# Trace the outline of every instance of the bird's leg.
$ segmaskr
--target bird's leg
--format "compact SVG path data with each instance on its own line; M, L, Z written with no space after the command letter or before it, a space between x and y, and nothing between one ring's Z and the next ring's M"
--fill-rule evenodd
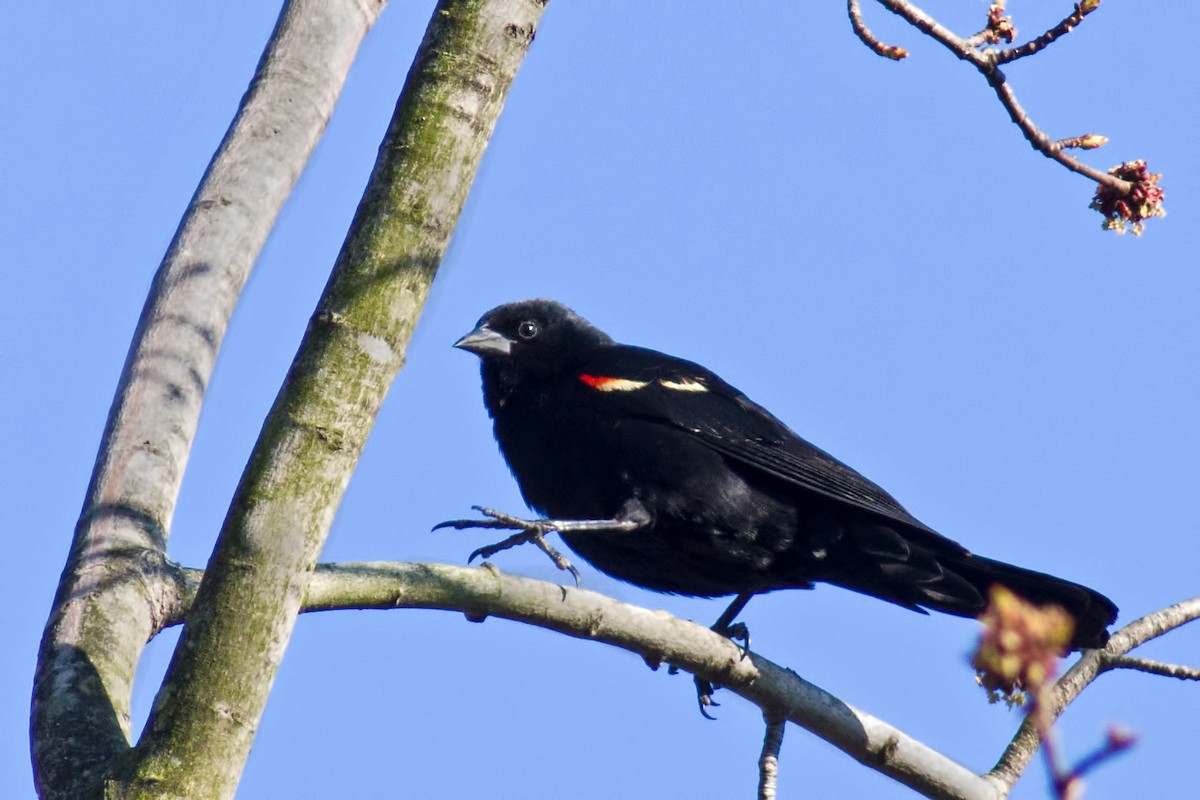
M735 598L712 626L711 630L733 640L742 642L743 658L748 653L750 646L749 628L742 622L733 622L743 610L753 596L753 593L740 593Z
M559 520L553 519L527 520L482 506L471 507L488 519L477 520L463 519L446 521L434 526L433 530L444 528L464 529L479 528L517 530L517 533L499 542L477 549L471 553L468 563L480 556L487 559L499 552L531 541L550 558L557 568L571 573L578 588L581 582L579 573L567 559L545 540L545 534L551 531L564 532L623 532L635 530L645 525L646 521L636 515L611 519L593 520Z
M742 659L748 654L750 645L749 631L745 623L733 623L752 597L754 593L742 593L737 595L712 626L711 630L736 642L741 641ZM710 682L697 676L694 679L700 712L706 719L715 719L708 711L708 707L715 707L721 705L713 700L712 696L717 687Z

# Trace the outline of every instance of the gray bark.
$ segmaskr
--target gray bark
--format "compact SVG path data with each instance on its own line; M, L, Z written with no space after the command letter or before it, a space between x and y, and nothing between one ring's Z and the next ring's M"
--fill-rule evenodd
M134 766L115 794L132 797L229 797L233 795L325 537L386 392L403 363L405 350L512 82L531 42L544 5L534 0L443 0L436 9L409 73L367 189L326 288L245 471L134 758Z
M980 776L890 724L839 699L787 669L753 652L743 659L741 648L707 628L660 611L636 607L589 591L501 573L489 562L479 568L391 562L318 564L300 609L305 612L357 609L390 610L416 608L455 611L478 623L493 617L523 622L572 636L626 649L653 663L669 663L718 684L760 707L768 720L783 719L803 727L868 767L891 777L924 796L944 800L993 800L1006 797L1035 754L1040 739L1031 721L1023 723L998 766ZM1200 597L1194 597L1135 620L1116 632L1105 649L1088 651L1051 687L1049 701L1053 716L1059 715L1097 676L1120 665L1123 655L1142 644L1200 618ZM195 570L178 570L178 593L169 597L158 612L165 624L179 624L192 600L199 575Z
M131 682L145 642L157 627L157 595L166 590L163 556L174 509L206 388L235 303L281 207L325 127L357 49L384 4L373 0L293 0L286 4L238 112L194 196L154 280L125 363L73 541L40 648L31 710L31 743L36 785L43 798L100 797L102 781L117 757L129 749Z
M365 195L331 278L241 482L207 571L175 567L164 556L173 510L205 391L232 309L276 215L324 127L359 43L382 8L382 0L291 0L287 4L241 109L204 178L156 277L127 360L39 656L33 700L31 734L38 793L43 797L231 797L298 612L342 608L445 608L479 621L492 614L629 649L653 662L669 662L716 682L761 707L771 720L786 718L826 739L855 758L931 797L992 798L1005 796L1038 747L1037 732L1026 724L993 772L980 776L780 667L699 626L587 592L501 575L495 569L391 564L314 565L378 407L396 373L498 115L545 6L540 0L442 0L415 59ZM1200 616L1198 598L1129 624L1104 650L1087 654L1056 686L1055 714L1130 648ZM132 677L145 640L186 618L187 625L140 745L130 748L129 706Z

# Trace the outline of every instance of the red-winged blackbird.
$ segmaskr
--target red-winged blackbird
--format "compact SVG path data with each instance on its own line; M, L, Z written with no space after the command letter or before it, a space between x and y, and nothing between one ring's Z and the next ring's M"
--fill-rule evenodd
M556 529L573 551L612 577L655 591L705 597L738 595L715 629L726 631L751 595L827 582L920 612L928 609L971 618L983 612L989 587L1001 583L1032 602L1059 604L1076 619L1073 648L1104 646L1118 609L1108 598L1082 585L975 555L918 521L877 485L798 436L775 417L705 367L649 349L619 344L557 301L533 300L498 306L483 316L475 329L454 344L481 357L484 400L500 447L528 505L550 518L539 528L485 509L491 520L444 523L458 527L525 528L525 532L480 552L488 556L517 542L532 540L556 557L539 533Z

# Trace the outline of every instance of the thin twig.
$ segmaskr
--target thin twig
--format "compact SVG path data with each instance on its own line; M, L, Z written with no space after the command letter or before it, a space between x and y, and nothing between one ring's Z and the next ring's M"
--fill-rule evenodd
M1058 800L1067 800L1068 780L1066 776L1066 771L1062 769L1059 753L1059 738L1057 732L1049 722L1042 723L1035 720L1042 742L1042 750L1050 784L1052 796ZM1030 713L1030 717L1041 715L1044 721L1045 717L1036 706Z
M1003 72L997 68L985 69L981 67L981 71L996 94L1002 105L1033 147L1047 157L1058 162L1070 170L1082 175L1098 183L1108 185L1123 193L1127 193L1134 187L1131 183L1115 177L1093 167L1068 154L1062 142L1052 139L1035 124L1018 101Z
M1127 656L1113 656L1106 659L1103 668L1108 669L1120 668L1140 671L1156 675L1186 680L1200 681L1200 668L1190 667L1166 663L1144 658Z
M1082 22L1083 18L1100 4L1095 2L1076 3L1073 11L1057 25L1034 39L1020 46L1001 50L994 53L993 59L996 64L1005 64L1038 52L1071 31L1075 27Z
M1072 776L1075 781L1080 781L1088 773L1108 760L1133 746L1136 742L1136 737L1123 729L1113 728L1109 732L1105 743L1098 747L1090 753L1079 760L1072 770Z
M777 793L778 767L779 755L783 741L786 720L782 717L764 712L764 720L766 727L762 749L759 761L759 776L758 796L759 800L775 800Z
M1105 649L1085 651L1077 663L1043 693L1042 700L1049 724L1053 722L1096 677L1109 669L1106 662L1174 629L1200 618L1200 595L1149 614L1133 621L1112 635ZM995 767L987 774L1011 787L1023 772L1037 751L1040 741L1036 721L1027 718L1013 738Z
M1085 164L1067 153L1065 143L1074 140L1055 140L1041 130L1030 118L1018 101L999 65L1015 58L1035 52L1066 33L1058 30L1075 17L1069 15L1062 23L1026 45L1008 50L980 50L973 45L973 40L958 36L908 0L878 0L880 4L944 46L960 59L969 62L984 76L1013 121L1033 147L1047 157L1080 174L1123 195L1129 194L1134 188L1133 184ZM1094 7L1085 0L1086 11L1076 8L1080 18ZM1037 46L1027 53L1022 50L1040 42ZM1018 53L1014 56L1003 56L1007 53Z
M1111 727L1103 743L1071 766L1065 765L1062 758L1058 731L1054 728L1052 716L1046 712L1043 702L1045 695L1045 690L1038 692L1027 719L1032 721L1042 741L1042 751L1044 755L1052 794L1057 800L1074 800L1080 796L1083 778L1088 773L1133 746L1137 739L1131 732L1116 726Z
M974 62L977 54L974 48L970 47L967 41L936 21L932 16L907 0L879 0L881 5L904 19L919 30L945 46L961 59Z
M848 0L848 12L852 25L853 31L864 44L879 56L897 61L907 57L908 52L903 48L882 43L870 30L866 25L861 12L860 0Z

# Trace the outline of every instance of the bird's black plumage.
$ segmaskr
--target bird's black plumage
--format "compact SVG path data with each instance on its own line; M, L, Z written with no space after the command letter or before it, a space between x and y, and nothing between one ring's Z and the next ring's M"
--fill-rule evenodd
M488 312L457 345L481 356L484 397L497 440L529 506L555 520L618 520L634 530L561 532L573 551L610 576L656 591L695 596L747 595L826 582L923 612L925 608L970 618L983 612L989 587L1001 583L1032 602L1059 604L1077 619L1074 647L1102 647L1118 611L1108 598L1082 585L975 555L921 523L880 487L806 441L731 385L700 365L648 349L619 344L561 304L543 299L502 305Z

